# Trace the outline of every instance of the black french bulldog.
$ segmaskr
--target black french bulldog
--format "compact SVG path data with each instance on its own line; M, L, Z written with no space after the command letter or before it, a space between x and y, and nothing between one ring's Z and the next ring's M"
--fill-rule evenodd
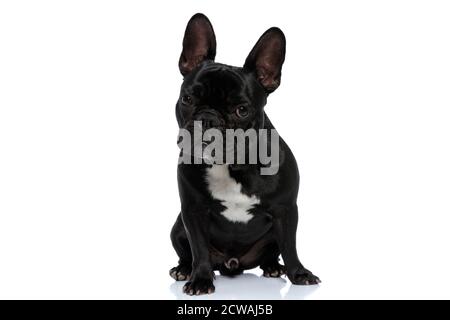
M171 232L171 239L175 250L179 257L179 265L170 270L170 275L176 280L188 280L183 289L189 296L214 292L214 269L222 274L231 276L240 274L245 270L260 266L266 277L279 277L285 273L293 284L304 285L318 284L320 280L303 266L299 260L296 249L296 232L298 219L297 198L299 183L299 175L295 158L286 143L280 138L279 143L280 163L276 175L260 175L261 163L246 165L232 164L216 165L183 163L178 165L178 181L181 204L181 211ZM215 63L216 41L212 25L204 14L196 14L188 22L183 41L183 48L179 62L179 68L184 78L176 108L176 115L179 127L191 130L193 121L201 121L204 128L235 129L274 129L263 109L267 98L280 84L281 70L285 55L285 36L281 30L274 27L267 30L260 38L249 54L242 68ZM286 266L279 264L280 253Z

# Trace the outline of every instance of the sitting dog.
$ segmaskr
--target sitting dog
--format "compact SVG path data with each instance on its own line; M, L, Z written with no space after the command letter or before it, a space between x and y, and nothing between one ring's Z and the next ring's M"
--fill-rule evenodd
M193 161L194 163L178 163L178 181L181 204L181 211L171 232L171 241L179 259L179 264L170 270L170 275L177 281L187 280L182 291L190 295L200 295L214 292L214 271L218 270L223 275L233 276L259 266L266 277L278 277L285 274L294 285L316 285L321 281L302 265L296 252L296 232L298 219L297 198L299 186L299 174L295 158L286 143L280 137L275 151L279 160L271 174L260 174L269 165L258 160L254 163L233 163L226 161L221 164ZM195 127L194 123L200 123L202 132L208 129L224 132L231 129L275 130L264 110L267 98L280 85L281 71L285 56L285 37L282 31L275 27L268 29L260 38L247 57L243 67L235 67L214 62L216 47L215 33L209 19L204 14L196 14L189 21L184 35L182 52L179 61L179 69L184 78L176 108L176 116L180 128L192 133ZM256 140L249 143L259 143L258 150L271 141L257 136ZM285 265L279 263L280 254ZM202 151L208 143L202 142ZM188 158L196 156L188 153Z

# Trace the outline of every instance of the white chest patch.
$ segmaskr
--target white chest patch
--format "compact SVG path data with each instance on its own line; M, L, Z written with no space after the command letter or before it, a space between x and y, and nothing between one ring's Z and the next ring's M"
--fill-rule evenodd
M208 188L213 198L221 201L222 205L226 207L226 208L221 214L230 221L246 223L253 218L252 214L247 211L251 209L256 205L260 203L260 201L255 195L249 196L241 192L242 187L240 183L238 183L230 176L228 166L226 165L214 165L206 170L206 180L208 184Z

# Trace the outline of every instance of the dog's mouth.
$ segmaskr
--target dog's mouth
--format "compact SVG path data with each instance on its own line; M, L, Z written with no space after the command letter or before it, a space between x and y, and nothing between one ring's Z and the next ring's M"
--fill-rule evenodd
M190 147L187 147L181 143L183 139L178 138L178 146L185 155L190 156L204 160L206 163L215 164L222 164L226 163L227 159L234 159L236 156L236 152L237 148L235 143L233 146L227 146L225 143L221 144L217 144L213 141L201 141L197 143L191 142Z
M219 130L215 128L211 129L203 130L200 123L195 123L180 129L178 140L178 146L181 150L180 154L180 158L183 163L191 163L194 158L194 163L198 164L203 163L211 165L220 165L224 164L237 165L246 165L257 164L259 160L268 163L266 158L263 158L264 154L261 155L261 150L268 150L267 145L267 136L265 139L263 134L267 134L267 129L256 129L252 128L245 130L241 128L236 129L232 128Z

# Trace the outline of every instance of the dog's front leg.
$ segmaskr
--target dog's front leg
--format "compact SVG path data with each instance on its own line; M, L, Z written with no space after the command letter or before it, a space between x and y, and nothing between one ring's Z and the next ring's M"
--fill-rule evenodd
M192 271L190 279L183 288L184 292L190 295L211 294L215 289L213 282L214 275L210 260L208 230L209 218L205 209L203 208L187 208L182 211L182 217L191 249L193 261L192 264Z
M280 249L280 251L286 267L286 272L288 277L293 284L304 285L320 284L320 279L313 274L302 265L298 257L296 246L296 235L298 219L298 210L296 205L285 209L274 217L274 226L275 236Z

